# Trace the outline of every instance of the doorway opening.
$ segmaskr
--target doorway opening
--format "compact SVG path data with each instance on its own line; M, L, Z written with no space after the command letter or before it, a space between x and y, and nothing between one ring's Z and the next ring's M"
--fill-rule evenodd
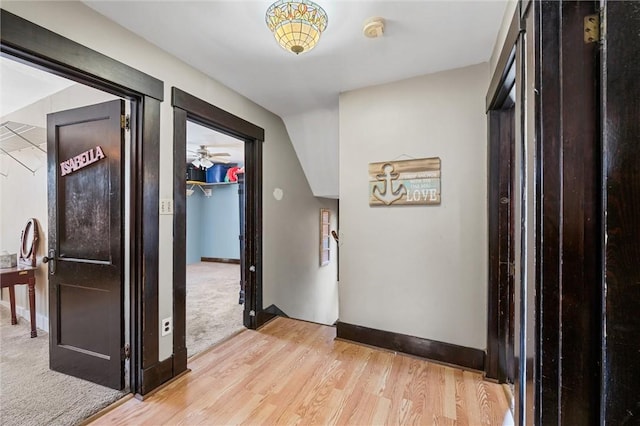
M7 55L0 58L2 93L0 112L0 248L11 253L21 252L20 235L26 223L32 223L32 232L38 234L38 242L32 250L36 261L26 269L24 264L16 265L17 274L32 274L35 284L32 298L22 280L8 280L12 268L2 268L1 363L3 385L0 391L3 419L8 423L49 423L55 420L70 424L77 423L132 391L129 359L119 357L123 347L131 347L130 289L131 175L131 137L120 125L121 116L130 114L132 107L129 101L115 95L52 74L20 62ZM115 234L111 240L117 244L104 260L95 252L82 260L84 268L98 268L104 278L106 268L113 272L111 281L83 278L73 263L85 254L88 241L104 235L84 235L92 223L101 223L95 230ZM114 205L117 211L107 213L113 220L102 221L91 211L83 212L68 210L72 198L85 206L99 206L93 176L102 173L111 176L119 182L113 196L102 200ZM98 128L104 130L96 146L84 147L88 141L71 136L73 126L55 126L64 117L73 118L72 122L92 131ZM103 138L109 133L102 107L107 103L116 107L117 115L112 117L117 133L110 146ZM74 163L65 180L60 164L79 155L86 156ZM100 108L99 118L78 120L79 115ZM101 309L109 309L111 326L106 325L98 314ZM12 306L20 320L12 326L9 316ZM15 295L13 304L8 296L11 289ZM101 368L89 367L97 360ZM109 295L100 301L96 294ZM33 383L39 387L34 393ZM85 161L90 157L98 161Z
M244 178L244 141L220 132L188 119L186 129L186 337L187 356L191 357L243 330L244 290L242 286L242 268L244 257L242 245L242 231L245 225Z
M130 257L130 336L131 343L129 351L122 347L122 357L129 353L130 365L130 387L132 392L141 395L147 394L172 377L172 371L166 368L168 363L159 360L159 341L158 336L159 314L158 304L159 246L159 171L160 105L164 98L164 83L160 80L5 10L0 8L2 25L0 29L0 50L2 54L17 58L18 61L126 99L131 103L130 131L131 139L131 168Z
M242 313L244 327L255 329L275 316L264 311L262 297L262 144L264 140L264 129L174 87L172 91L172 105L174 109L174 183L173 192L174 204L173 299L174 306L173 375L177 375L187 370L186 323L186 291L187 215L187 169L184 155L187 149L187 123L195 123L244 142L244 172L237 175L244 180L240 187L243 191L239 199L244 201L244 208L239 208L239 212L245 212L245 217L239 220L242 225L240 236L240 273L241 287L244 291L244 303Z

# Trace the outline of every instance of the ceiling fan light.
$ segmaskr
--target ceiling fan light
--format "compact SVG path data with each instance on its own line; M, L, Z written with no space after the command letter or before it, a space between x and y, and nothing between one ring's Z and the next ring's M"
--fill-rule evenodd
M203 158L201 161L201 166L205 168L209 168L213 166L214 163L207 158Z
M201 167L202 164L199 158L197 158L192 161L192 164L197 167Z
M328 18L326 12L317 4L309 0L278 0L268 8L265 16L266 24L273 33L276 40L285 50L295 53L296 55L313 49L318 42L321 34L326 29L328 22Z

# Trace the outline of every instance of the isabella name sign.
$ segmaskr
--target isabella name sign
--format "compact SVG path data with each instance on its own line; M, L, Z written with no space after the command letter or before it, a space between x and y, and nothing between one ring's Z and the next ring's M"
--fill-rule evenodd
M440 193L440 171L441 161L439 157L430 158L369 163L369 206L424 205L440 204L441 200Z
M100 160L105 158L105 154L100 146L96 146L96 147L88 150L74 157L64 161L60 163L61 176L67 175L83 168Z

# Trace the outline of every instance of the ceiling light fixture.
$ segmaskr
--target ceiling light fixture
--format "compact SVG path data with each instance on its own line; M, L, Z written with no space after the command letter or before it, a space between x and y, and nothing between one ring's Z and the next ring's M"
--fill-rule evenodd
M298 54L309 51L315 47L319 40L321 33L326 29L328 22L328 18L326 13L320 6L313 2L308 0L278 0L270 6L267 10L265 18L267 25L280 45L286 50Z

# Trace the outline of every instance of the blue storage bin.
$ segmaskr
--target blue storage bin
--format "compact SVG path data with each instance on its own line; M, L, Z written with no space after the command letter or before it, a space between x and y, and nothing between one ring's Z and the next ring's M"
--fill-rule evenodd
M224 164L220 164L218 163L207 169L206 174L206 183L213 183L224 182L228 168L228 166Z

